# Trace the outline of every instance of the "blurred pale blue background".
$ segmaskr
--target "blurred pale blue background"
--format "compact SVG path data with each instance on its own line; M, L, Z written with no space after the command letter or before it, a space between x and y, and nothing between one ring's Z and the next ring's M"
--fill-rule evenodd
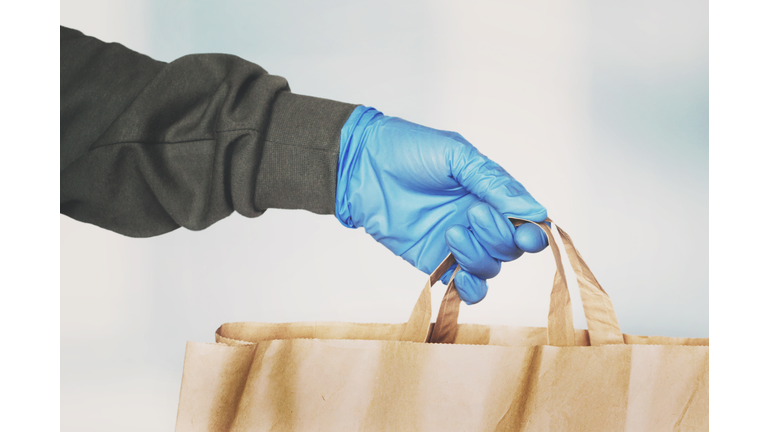
M113 2L61 0L61 23L106 41L115 41L165 62L190 53L219 52L236 54L288 79L293 92L373 106L387 114L460 133L519 179L571 235L612 299L625 334L708 337L708 11L705 1L587 2L374 2L117 1ZM257 220L234 215L199 233L182 230L151 239L130 239L61 216L61 424L64 431L172 430L174 424L186 340L212 342L215 329L226 321L305 321L404 322L426 277L358 230L345 229L332 217L297 211L270 210ZM553 267L549 251L506 264L483 303L462 309L461 321L491 324L545 326ZM575 311L577 326L585 328L583 313ZM571 289L575 307L580 307L578 294Z

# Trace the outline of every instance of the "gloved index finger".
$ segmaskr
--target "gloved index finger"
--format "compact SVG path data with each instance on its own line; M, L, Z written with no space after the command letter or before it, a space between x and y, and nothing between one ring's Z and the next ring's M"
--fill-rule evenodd
M536 253L545 249L549 244L549 240L545 232L536 223L523 219L518 219L509 217L509 221L516 227L515 236L515 243L522 251L530 253ZM538 223L543 223L551 228L552 221L548 216L544 221Z
M536 253L542 251L547 247L549 242L546 233L541 228L532 223L527 223L527 222L517 227L515 234L515 243L520 250L530 253Z
M515 234L516 230L513 224L503 216L489 204L484 202L479 202L468 209L467 216L470 227L474 235L482 246L492 257L502 261L511 261L520 257L524 252L517 247L515 240Z

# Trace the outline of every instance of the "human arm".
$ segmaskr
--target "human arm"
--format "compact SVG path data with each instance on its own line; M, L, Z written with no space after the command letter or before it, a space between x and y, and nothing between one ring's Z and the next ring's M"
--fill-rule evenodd
M165 233L181 226L200 231L235 211L253 218L269 208L303 209L322 214L334 214L348 227L363 227L379 242L427 274L450 250L464 269L455 276L462 299L473 304L483 298L488 288L485 280L498 274L501 262L516 259L523 251L536 252L547 244L529 224L516 229L506 219L507 215L543 221L547 213L514 178L480 153L458 134L431 129L383 115L372 109L290 93L285 79L267 74L261 67L234 56L211 54L187 56L170 63L158 62L117 44L106 44L74 30L61 28L61 213L129 236L144 237Z
M334 213L340 130L356 105L293 94L285 79L269 74L257 65L232 55L208 54L186 56L170 63L159 62L116 43L105 43L74 30L61 27L61 118L60 213L134 238L163 234L181 226L193 230L202 230L235 211L250 218L260 215L268 208L303 209L322 214Z

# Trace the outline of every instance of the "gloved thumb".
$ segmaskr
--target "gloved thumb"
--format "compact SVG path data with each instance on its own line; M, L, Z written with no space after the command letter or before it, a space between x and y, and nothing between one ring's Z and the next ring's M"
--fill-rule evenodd
M504 216L542 222L547 218L547 210L533 198L523 185L516 180L500 166L480 153L477 149L457 134L453 138L464 145L457 146L450 162L452 176L462 186L471 193L492 206Z

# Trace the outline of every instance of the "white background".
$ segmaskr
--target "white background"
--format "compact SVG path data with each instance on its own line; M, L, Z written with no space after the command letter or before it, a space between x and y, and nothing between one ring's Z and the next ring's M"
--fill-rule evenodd
M383 4L352 2L194 2L110 2L62 0L60 23L106 41L115 41L165 62L190 53L221 52L236 54L288 79L293 92L372 106L386 113L432 127L457 131L523 183L569 233L612 299L623 331L628 334L709 337L708 227L709 95L707 2L472 2L390 2ZM234 215L201 232L180 230L152 239L131 239L61 216L61 430L172 430L174 423L186 340L212 341L215 328L227 321L303 321L404 322L426 277L358 230L345 229L331 216L272 209L256 220ZM544 326L553 268L551 254L547 251L505 264L483 303L462 309L461 322ZM576 310L577 327L584 327L583 315Z

